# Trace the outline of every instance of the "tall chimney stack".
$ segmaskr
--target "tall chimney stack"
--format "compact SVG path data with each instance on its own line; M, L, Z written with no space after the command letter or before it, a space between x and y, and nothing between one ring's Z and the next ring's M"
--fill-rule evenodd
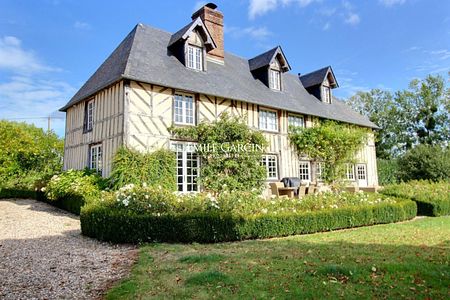
M192 15L192 20L197 19L195 18L200 17L211 35L217 47L207 53L207 57L216 62L224 64L224 46L223 23L223 15L220 11L216 10L217 5L213 3L208 3L201 8Z

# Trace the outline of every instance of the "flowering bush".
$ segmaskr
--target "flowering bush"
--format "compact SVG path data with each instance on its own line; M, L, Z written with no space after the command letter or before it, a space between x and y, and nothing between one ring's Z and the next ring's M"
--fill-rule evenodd
M86 199L93 199L100 196L100 190L104 188L106 184L105 180L98 175L89 171L69 170L58 175L55 175L51 178L46 187L41 188L41 191L44 192L48 200L55 201L70 196L77 196Z
M230 192L226 191L217 195L213 195L210 193L199 193L185 194L177 192L172 192L162 188L153 186L128 184L114 193L110 193L105 196L105 201L118 208L126 209L138 213L147 213L155 215L170 214L196 213L213 212L230 214L235 215L255 215L293 213L329 209L335 209L348 207L374 205L384 203L396 203L396 200L379 194L369 193L334 193L330 192L316 195L307 196L301 199L277 198L265 199L255 190L247 192L239 191Z
M422 181L409 181L411 182L386 186L381 192L385 195L412 199L417 202L419 214L424 215L437 216L446 215L450 215L450 183L445 181L439 182L433 182L424 180Z

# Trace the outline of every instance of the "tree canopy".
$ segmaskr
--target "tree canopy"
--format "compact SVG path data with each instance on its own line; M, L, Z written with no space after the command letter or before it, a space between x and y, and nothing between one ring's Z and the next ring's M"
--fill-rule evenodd
M439 145L444 146L448 144L450 132L450 90L446 85L443 77L430 75L422 80L416 79L412 80L408 88L404 90L393 92L376 89L366 92L358 92L347 101L349 105L362 114L368 117L381 128L376 137L377 157L386 159L397 157L418 144Z
M63 154L64 142L53 132L46 132L42 129L29 124L0 120L0 185L5 186L11 186L27 188L33 188L35 181L43 179L61 171Z

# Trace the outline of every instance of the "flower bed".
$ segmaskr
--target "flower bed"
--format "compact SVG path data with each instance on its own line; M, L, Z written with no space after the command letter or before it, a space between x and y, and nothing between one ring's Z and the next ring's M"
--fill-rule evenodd
M254 192L237 192L223 193L217 196L203 193L182 195L154 187L128 185L116 192L105 194L101 201L89 204L83 207L80 215L82 231L85 235L107 241L125 243L133 243L159 241L170 242L215 242L274 237L317 232L368 225L395 222L413 218L416 214L416 206L413 201L397 199L376 194L350 193L316 195L307 197L301 200L280 198L263 199Z
M418 211L418 215L437 216L450 215L450 182L441 182L437 183L426 181L412 181L410 182L386 186L381 192L384 195L411 199L417 203Z

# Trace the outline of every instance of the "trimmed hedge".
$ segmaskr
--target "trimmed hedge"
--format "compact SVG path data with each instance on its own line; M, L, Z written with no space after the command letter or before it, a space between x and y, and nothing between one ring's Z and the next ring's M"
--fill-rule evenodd
M16 198L25 199L33 199L44 202L77 215L81 215L80 214L81 207L86 203L82 197L74 196L66 197L53 201L48 200L43 192L39 192L28 190L14 189L10 189L0 188L0 199L12 199Z
M424 181L412 181L410 182L387 186L380 192L385 195L404 198L413 200L417 203L418 215L433 216L439 216L450 215L450 183L446 182L435 183Z
M16 198L29 199L36 199L36 192L31 190L18 189L0 188L0 199Z
M416 216L417 208L415 202L408 200L400 200L396 203L385 203L376 205L346 208L320 210L320 211L278 215L235 216L227 214L208 214L204 213L158 216L147 214L137 214L124 210L96 204L83 206L80 216L82 233L87 236L110 242L121 243L164 242L181 242L185 243L194 242L209 243L261 238L281 237L290 235L311 233L369 225L397 222L410 219Z
M56 200L50 200L46 198L45 193L41 192L37 192L37 196L36 200L40 201L45 202L51 205L77 215L80 215L80 211L82 206L85 204L85 200L83 197L75 195L70 195L60 198Z

